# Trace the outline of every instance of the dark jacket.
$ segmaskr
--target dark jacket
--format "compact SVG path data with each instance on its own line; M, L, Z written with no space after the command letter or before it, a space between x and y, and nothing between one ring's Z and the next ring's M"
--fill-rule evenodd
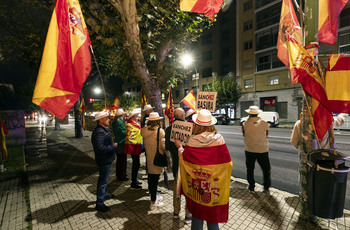
M165 149L169 151L170 151L172 158L172 167L174 178L175 178L177 173L179 162L178 152L178 148L176 147L174 142L170 141L170 138L172 129L172 125L171 125L167 127L165 131ZM176 119L175 120L182 121L184 120Z
M95 160L98 166L104 166L112 163L115 159L115 151L116 149L113 142L111 134L108 127L104 127L100 125L97 125L92 134L91 139L95 155Z
M125 138L126 134L124 121L120 119L115 119L112 124L114 136L115 138L115 142L118 143L117 152L118 153L124 153L125 145Z

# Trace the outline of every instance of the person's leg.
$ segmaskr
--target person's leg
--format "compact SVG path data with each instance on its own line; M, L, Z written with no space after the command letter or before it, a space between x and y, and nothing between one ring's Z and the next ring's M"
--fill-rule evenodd
M132 159L132 182L131 184L135 186L137 185L137 177L140 166L140 155L131 155Z
M217 223L213 223L207 222L207 226L208 230L219 230L219 224Z
M160 175L158 174L148 174L148 185L151 198L151 201L154 202L156 201L157 195L157 189L159 178Z
M203 220L198 219L193 216L192 217L191 230L202 230L203 228Z
M126 172L127 159L127 155L123 153L117 153L116 170L116 176L118 180L122 180L126 178L127 177Z
M251 153L247 151L245 151L246 161L247 174L247 178L249 185L249 189L250 191L254 191L255 185L254 175L255 161L256 160L255 153Z
M111 165L110 164L108 165L99 167L99 174L97 186L97 190L96 195L97 193L97 198L96 205L103 205L104 203L104 197L108 195L107 186L108 181L110 172Z
M173 205L174 211L173 213L175 217L178 217L181 207L181 196L178 196L177 193L176 188L177 190L177 176L174 181L173 192Z
M178 153L175 153L171 152L172 160L172 167L174 180L176 177L178 172L179 164Z
M268 154L268 152L264 153L260 153L256 155L258 155L257 160L261 168L262 168L264 181L263 186L264 184L264 190L269 190L269 189L271 185L271 168L269 159Z

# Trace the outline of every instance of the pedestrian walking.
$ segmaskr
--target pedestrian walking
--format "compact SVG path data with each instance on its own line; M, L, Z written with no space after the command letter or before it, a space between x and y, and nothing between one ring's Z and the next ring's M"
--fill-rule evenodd
M125 148L125 141L126 133L124 119L125 111L121 108L116 111L114 120L112 123L113 132L115 137L115 143L118 143L118 145L116 153L117 158L116 165L116 177L118 181L128 181L129 179L126 172L127 166L127 156L124 152Z
M131 189L135 190L139 190L143 188L139 184L143 184L137 180L138 173L140 166L140 156L142 149L142 144L143 142L141 134L141 128L139 124L138 125L140 111L139 113L137 110L133 110L130 114L126 126L125 150L125 154L127 154L131 155L132 161L132 176Z
M97 165L99 169L99 176L98 178L96 196L97 194L96 206L96 210L100 212L106 212L110 211L110 207L106 206L103 201L113 198L114 194L108 195L107 185L110 173L111 165L115 158L115 151L118 145L117 143L113 143L112 137L109 128L108 129L110 119L108 113L104 112L100 112L95 115L94 121L96 121L97 125L92 134L91 139L95 155L95 160Z
M177 186L176 186L179 179L178 176L179 161L178 152L178 148L176 147L174 142L170 141L171 132L172 130L172 126L168 126L166 129L165 134L165 149L170 152L170 153L172 160L172 167L174 180L173 193L173 209L174 207L173 216L176 219L180 218L179 217L179 213L181 209L181 196L179 196L179 192L177 190ZM174 111L174 115L175 121L185 121L185 113L183 109L181 108L176 108ZM191 216L186 204L185 213L185 220L188 224L189 223L191 222Z
M262 168L264 181L263 183L264 187L264 193L270 195L269 189L271 185L271 168L268 154L269 150L268 133L269 128L270 124L262 120L258 115L261 111L258 106L250 106L249 109L245 110L249 115L249 119L242 124L242 132L244 137L245 151L247 174L247 178L249 185L248 189L251 193L255 193L255 183L254 176L255 162L257 161L261 168Z
M217 122L216 118L212 116L209 110L203 109L197 114L193 115L194 126L192 135L184 148L175 140L176 147L179 148L179 153L180 171L182 188L189 210L192 215L192 220L191 229L196 230L203 229L203 222L206 221L208 230L214 230L219 229L218 223L227 222L228 218L231 172L232 172L232 163L230 155L223 137L219 134L214 126Z
M192 117L196 112L194 111L196 110L190 109L186 112L185 116L187 121L191 123L194 123Z
M148 118L147 125L141 129L141 134L144 139L144 144L147 154L147 159L148 180L148 184L149 192L151 197L150 210L160 207L164 205L162 196L157 196L157 188L159 180L160 174L163 172L164 168L153 165L154 158L157 152L157 146L160 154L165 154L165 133L161 126L160 121L164 118L159 116L158 112L151 112Z

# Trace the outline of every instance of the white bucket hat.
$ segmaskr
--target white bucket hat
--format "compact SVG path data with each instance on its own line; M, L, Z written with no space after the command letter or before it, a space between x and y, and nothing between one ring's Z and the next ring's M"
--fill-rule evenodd
M148 105L145 105L143 110L142 111L144 112L150 110L148 109L152 109L155 108L150 105L151 104L146 104Z
M97 113L96 114L94 120L95 121L99 120L105 117L108 117L110 115L106 112L99 112Z
M185 117L189 117L191 115L195 113L196 112L192 109L190 109L186 112Z
M131 111L128 117L129 117L129 119L134 116L140 114L140 111L138 110L133 109L135 110Z
M202 126L211 126L217 123L217 119L214 117L212 115L210 111L205 109L203 109L199 111L198 114L194 114L192 117L193 120L195 124Z
M162 117L160 117L158 113L159 112L152 112L148 115L150 116L145 119L151 121L157 120L160 120L164 118Z
M125 114L126 112L124 110L120 108L121 109L119 109L116 111L115 116L119 116Z
M250 106L249 109L244 110L249 114L258 114L262 112L262 110L260 110L258 106Z

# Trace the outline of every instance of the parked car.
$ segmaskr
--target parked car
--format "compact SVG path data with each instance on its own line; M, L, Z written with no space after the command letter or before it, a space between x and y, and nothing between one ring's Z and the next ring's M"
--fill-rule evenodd
M214 113L212 114L217 120L217 124L220 125L226 125L230 124L231 119L225 114Z
M259 112L258 117L259 117L263 120L271 124L272 127L277 127L279 124L279 116L278 112L266 112L264 111L260 113ZM249 116L248 116L241 118L240 123L241 124L247 120Z

